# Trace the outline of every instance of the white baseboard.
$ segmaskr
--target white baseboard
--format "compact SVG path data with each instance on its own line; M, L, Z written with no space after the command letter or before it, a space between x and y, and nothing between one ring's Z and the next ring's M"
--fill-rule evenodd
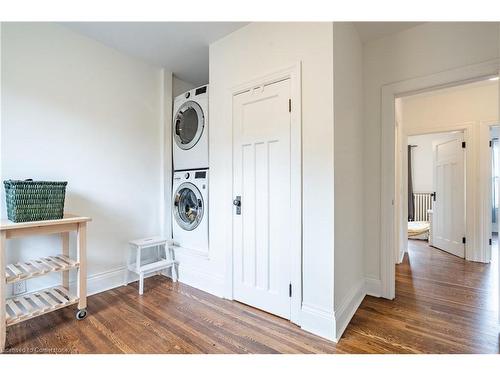
M354 315L359 306L363 300L366 294L365 279L360 279L350 290L340 305L338 309L334 314L335 318L336 326L336 341L340 340L341 337L347 326Z
M124 285L126 267L120 267L113 270L108 271L92 275L87 278L87 294L88 296L96 294L112 289L119 287ZM76 280L70 282L70 289L76 288ZM137 280L138 278L134 280L131 276L130 281L131 282Z
M301 330L302 329L309 332L329 340L337 342L335 333L336 331L334 314L316 306L309 305L304 303L301 308L300 321Z
M206 272L206 271L187 264L182 262L178 265L178 271L179 281L190 286L216 296L222 298L224 294L224 278L221 276Z
M382 289L381 280L372 278L365 278L365 288L366 294L372 296L377 297L381 297L382 293Z
M403 262L404 256L406 252L407 251L400 251L399 255L398 264L401 264Z
M204 267L209 258L200 258L201 262L194 265L187 261L179 263L177 271L178 271L179 281L198 289L222 298L224 290L224 277L206 272ZM121 266L110 270L87 276L87 295L89 296L125 285L125 277L128 276L128 283L134 282L138 280L138 275L128 271L126 266ZM59 275L51 274L48 279L44 280L30 279L27 288L29 292L60 285ZM69 286L72 293L76 293L77 280L71 275ZM161 273L164 276L171 278L171 270L169 269ZM157 272L153 272L145 276L146 278L158 274ZM9 298L12 294L10 288L7 292ZM153 260L145 259L145 263Z
M137 274L129 272L127 276L128 271L126 267L120 267L116 269L92 275L87 278L87 295L89 296L126 285L125 284L125 277L128 276L127 283L137 282L139 278ZM76 280L70 282L70 289L76 290ZM153 272L144 276L148 278L158 274L157 272ZM161 273L165 276L169 277L169 274Z
M224 276L214 272L215 267L213 260L209 258L208 253L179 247L175 247L175 259L179 262L178 269L177 267L179 281L190 286L221 298L224 296L225 282Z
M89 296L110 290L125 285L125 277L128 276L128 283L134 282L138 280L138 275L131 273L126 274L128 271L125 265L117 268L88 276L87 279L87 296ZM54 273L54 274L45 275L46 279L44 280L31 279L27 280L27 293L31 293L38 290L54 287L61 285L60 277ZM72 294L76 295L77 289L77 280L71 277L69 284L69 288ZM7 297L11 297L14 296L10 287L7 293ZM155 272L145 275L145 278L155 276L158 272ZM164 276L170 277L170 274L164 274Z

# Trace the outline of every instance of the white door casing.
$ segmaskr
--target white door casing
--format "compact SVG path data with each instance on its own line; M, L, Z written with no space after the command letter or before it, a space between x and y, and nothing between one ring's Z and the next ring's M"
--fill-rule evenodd
M458 84L479 80L486 77L498 74L500 63L499 58L484 62L460 67L420 77L389 84L382 86L381 93L381 163L380 196L381 200L380 211L380 239L379 244L381 261L380 266L380 288L370 294L390 299L395 299L395 252L394 231L397 227L393 224L396 216L394 201L395 193L394 189L395 185L394 180L396 176L396 168L394 148L395 140L395 108L394 104L397 97L406 96L414 93L432 90L441 87L454 86ZM471 172L467 171L468 178L467 195L470 198L474 197L475 187L475 182ZM473 222L474 204L468 199L466 216L468 222ZM471 252L470 257L475 258L476 253L482 251L481 246L468 247L467 252ZM468 224L467 233L467 238L474 237L474 233ZM467 137L468 126L464 126L466 142Z
M465 258L465 248L463 240L465 237L465 197L464 162L463 133L457 133L454 139L439 142L433 145L433 167L435 200L433 204L433 218L432 222L433 228L433 246L457 256Z
M479 131L478 164L478 170L479 192L483 198L479 207L479 211L477 223L480 234L479 243L481 246L481 261L490 263L491 259L492 247L491 249L492 232L496 231L492 224L492 209L493 205L492 196L492 174L493 176L492 164L493 144L490 145L492 129L498 124L498 119L492 120L483 120L476 124Z
M291 229L291 158L290 154L291 120L289 105L291 94L291 80L288 78L280 81L260 86L233 96L233 194L241 197L241 215L237 214L236 206L233 212L233 249L234 253L233 294L234 299L290 320L290 303L289 288L291 277L290 233Z

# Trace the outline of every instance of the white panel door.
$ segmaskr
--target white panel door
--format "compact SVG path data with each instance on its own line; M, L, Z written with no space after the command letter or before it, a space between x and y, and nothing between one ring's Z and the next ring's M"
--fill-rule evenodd
M462 146L463 137L463 133L457 133L456 138L434 144L434 156L433 160L434 166L434 190L435 194L433 205L433 246L452 254L463 258L465 253L465 246L462 241L465 236L465 203L464 156L465 150Z
M289 234L291 227L290 136L291 118L289 110L290 86L290 78L239 94L233 97L233 187L234 197L241 197L240 214L237 206L233 207L233 246L234 252L233 295L234 299L285 318L290 319L290 303L289 290L291 267Z

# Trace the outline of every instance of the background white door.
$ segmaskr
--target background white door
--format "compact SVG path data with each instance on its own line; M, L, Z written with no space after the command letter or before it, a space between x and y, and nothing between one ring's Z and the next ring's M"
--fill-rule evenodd
M457 133L456 138L436 143L433 148L434 150L434 191L436 195L433 205L433 246L463 258L465 254L465 246L463 242L465 235L465 197L464 162L463 133Z
M234 197L241 197L240 215L236 206L233 211L234 265L233 295L234 299L285 318L290 319L290 300L289 293L291 262L289 233L291 229L290 135L291 119L289 109L290 87L290 78L282 81L259 87L233 97L233 174L234 178L233 187Z

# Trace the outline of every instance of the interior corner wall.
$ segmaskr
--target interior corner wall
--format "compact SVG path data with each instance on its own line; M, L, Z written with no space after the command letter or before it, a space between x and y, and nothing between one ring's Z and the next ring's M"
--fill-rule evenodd
M173 77L172 73L166 69L162 69L162 97L161 120L163 124L160 137L161 147L161 176L160 199L161 203L160 208L160 220L161 234L167 238L172 238L172 180L173 174L172 151L172 121L173 99Z
M196 85L191 83L180 79L178 78L174 75L172 78L172 92L173 98L186 92L187 91L191 90L196 87L198 86Z
M124 284L125 258L129 240L158 234L160 230L161 142L161 109L162 87L160 70L53 23L2 23L1 138L1 179L20 179L61 180L68 181L65 211L92 217L88 227L88 288L90 294ZM8 240L7 262L61 253L59 236L36 237ZM28 289L36 289L61 283L57 273L28 280ZM70 255L74 256L76 249L75 237L71 236ZM2 188L1 215L5 218L5 196ZM72 273L70 283L75 280Z
M302 135L303 243L302 328L330 338L334 338L333 309L334 226L332 213L334 197L333 174L333 40L332 23L252 23L217 41L210 46L210 157L210 262L204 270L217 275L224 275L227 254L231 251L232 235L230 230L232 221L232 112L231 89L235 86L301 62L302 70Z
M407 195L407 176L403 173L407 170L403 168L404 163L407 163L407 139L403 136L402 113L402 99L398 97L395 101L395 152L396 168L395 172L396 184L396 192L400 191L395 197L395 205L396 209L395 216L395 221L398 222L406 221L407 213L407 209L404 209L408 202ZM395 247L395 258L397 263L401 263L408 244L407 234L407 230L406 226L399 226L399 230L395 234L395 243L399 245Z
M334 211L335 219L335 244L334 295L337 338L341 336L348 323L365 295L363 234L363 188L364 184L363 167L363 82L362 59L362 44L354 25L348 22L335 22L333 26L334 110L334 177L335 207Z
M372 286L367 292L374 295L380 295L381 266L380 257L380 237L383 230L380 225L381 205L381 89L385 85L397 82L496 59L499 57L499 23L452 22L448 23L430 22L365 44L363 49L364 61L364 134L364 161L365 181L369 181L364 190L365 218L364 234L365 244L365 276Z

